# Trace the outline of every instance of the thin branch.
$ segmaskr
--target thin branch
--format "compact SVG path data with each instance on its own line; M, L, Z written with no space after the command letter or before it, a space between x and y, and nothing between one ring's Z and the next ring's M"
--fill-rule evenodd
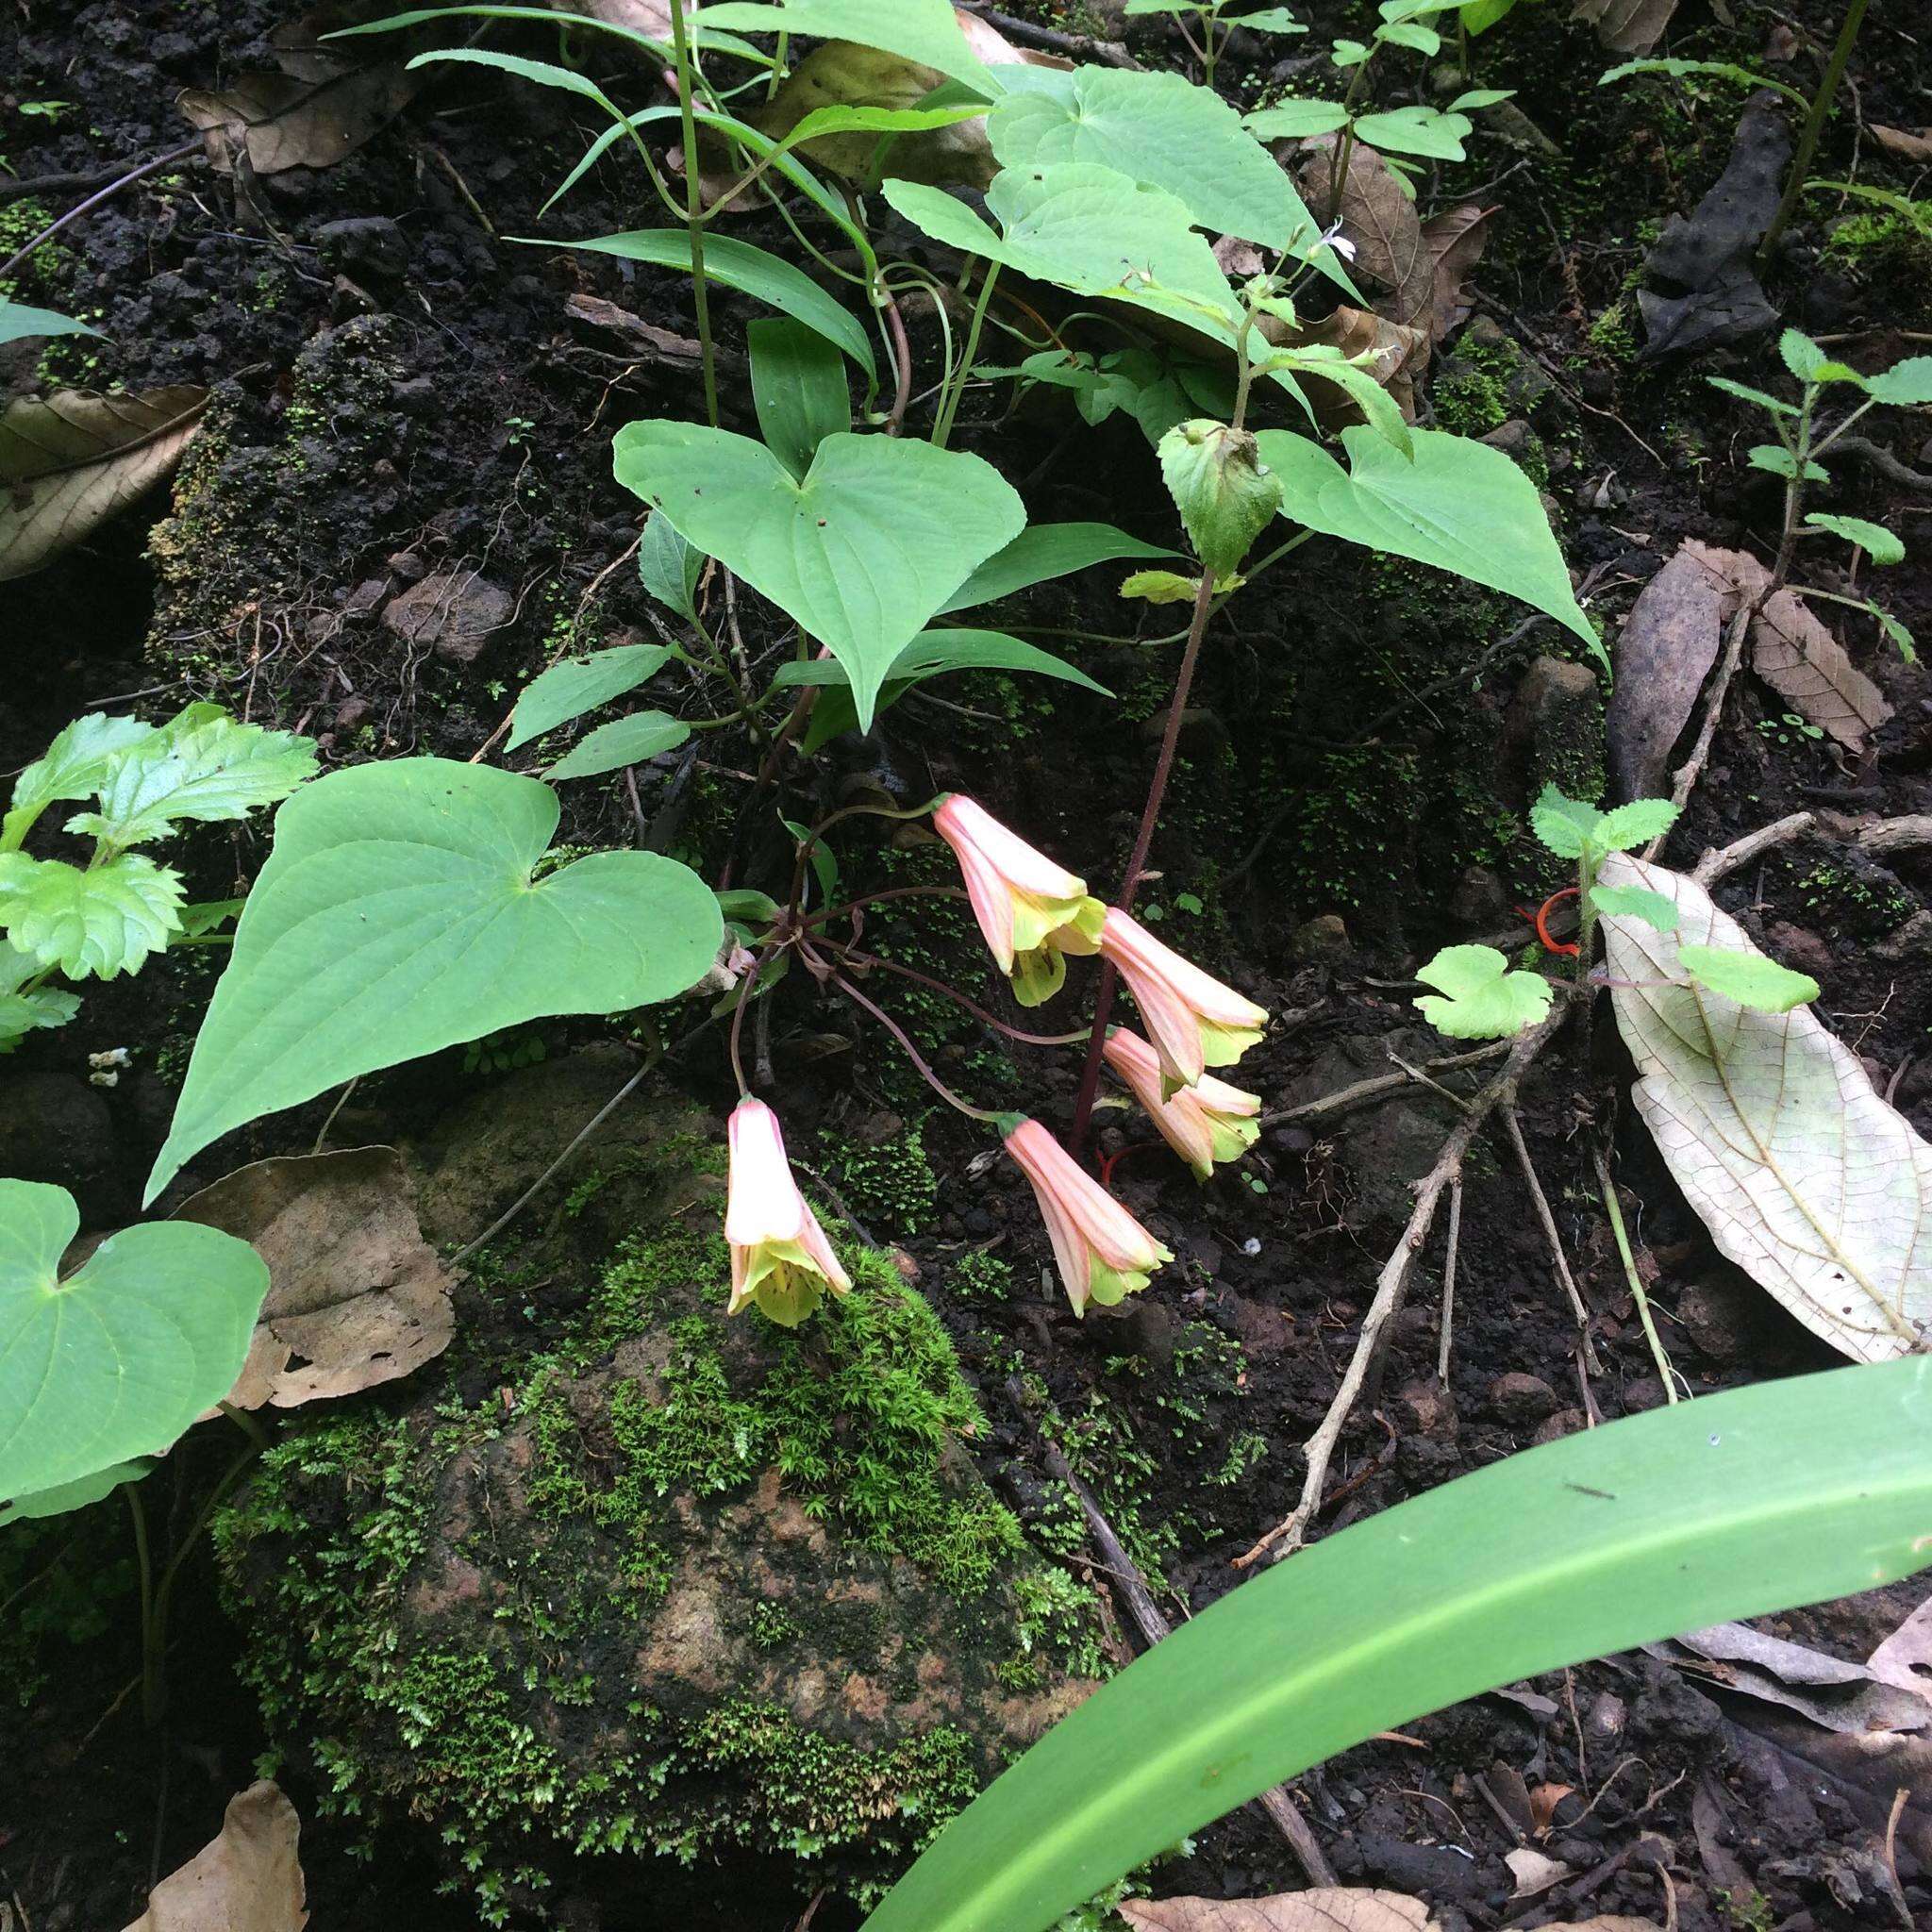
M1525 1072L1566 1018L1568 1005L1557 1005L1543 1021L1510 1042L1507 1060L1497 1074L1474 1097L1449 1135L1433 1167L1417 1186L1417 1202L1406 1228L1379 1275L1374 1299L1364 1318L1351 1363L1322 1424L1305 1445L1307 1468L1301 1495L1292 1512L1234 1562L1242 1569L1281 1544L1276 1560L1301 1547L1308 1524L1322 1506L1329 1465L1339 1438L1364 1384L1382 1332L1401 1307L1410 1270L1427 1240L1443 1192L1461 1178L1463 1162L1478 1130L1498 1107L1512 1108Z
M1537 1174L1524 1136L1517 1109L1512 1105L1505 1113L1506 1125L1522 1172L1533 1198L1557 1274L1568 1297L1575 1319L1579 1354L1589 1373L1602 1373L1590 1332L1590 1315L1575 1284L1550 1206Z
M1454 1328L1455 1300L1463 1196L1462 1182L1459 1175L1452 1181L1446 1254L1444 1267L1438 1367L1439 1381L1446 1388L1448 1384Z

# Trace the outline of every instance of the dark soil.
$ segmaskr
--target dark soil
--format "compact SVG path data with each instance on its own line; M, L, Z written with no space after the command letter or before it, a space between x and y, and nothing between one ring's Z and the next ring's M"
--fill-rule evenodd
M108 704L160 717L195 696L318 737L327 760L479 750L523 682L562 647L650 634L650 608L624 559L638 508L609 478L608 435L634 416L701 414L695 379L566 314L567 297L593 292L681 337L694 330L684 279L506 238L603 234L644 222L637 176L610 158L550 216L541 207L598 126L558 95L454 69L340 166L238 186L195 160L127 190L33 258L13 292L93 318L108 339L0 350L8 384L209 385L209 423L154 548L157 500L35 577L0 587L0 773L17 770L72 715ZM1381 1262L1450 1115L1430 1096L1269 1132L1248 1163L1200 1190L1163 1146L1105 1113L1097 1143L1117 1190L1180 1260L1116 1319L1066 1310L1026 1188L926 1098L884 1038L792 978L772 1010L769 1045L801 1156L870 1238L908 1255L984 1398L983 1466L1028 1521L1049 1513L1042 1416L1178 1620L1240 1580L1230 1561L1288 1511ZM1547 625L1493 652L1522 613L1447 579L1318 540L1244 597L1204 665L1149 891L1167 934L1282 1018L1239 1077L1281 1108L1441 1048L1412 1012L1406 974L1440 942L1531 930L1519 912L1562 883L1520 827L1541 780L1601 780L1600 720L1538 708L1532 658L1558 648ZM1761 1707L1635 1655L1443 1712L1310 1773L1299 1792L1342 1878L1422 1894L1449 1924L1531 1924L1624 1911L1685 1929L1895 1924L1871 1873L1890 1802L1759 1736ZM1682 538L1767 552L1776 489L1742 460L1758 429L1702 376L1768 382L1769 340L1690 362L1641 363L1628 294L1650 225L1691 206L1723 168L1740 95L1591 88L1607 58L1560 8L1524 8L1481 57L1563 156L1483 143L1435 192L1499 208L1473 325L1542 379L1503 399L1547 451L1560 537L1607 633ZM0 1546L0 1926L89 1932L133 1919L149 1882L204 1843L265 1743L204 1562L177 1615L165 1744L142 1730L126 1525L115 1503ZM1541 1440L1663 1401L1596 1193L1589 1152L1629 1082L1615 1029L1600 1023L1588 1061L1574 1043L1544 1055L1524 1095L1524 1127L1588 1306L1604 1369L1585 1391L1544 1240L1506 1145L1485 1141L1467 1191L1450 1383L1438 1385L1440 1235L1336 1459L1324 1533ZM1109 888L1143 802L1172 650L1050 640L1124 697L1118 708L1062 686L957 680L833 747L787 807L801 819L870 788L911 803L958 786ZM268 36L297 9L264 0L30 0L0 23L1 256L87 191L18 187L158 155L183 139L175 96L273 66ZM132 1218L214 970L192 951L90 992L73 1027L31 1040L0 1072L0 1172L69 1185L96 1227ZM1922 1132L1932 1131L1932 978L1924 947L1886 958L1885 941L1932 904L1932 849L1878 867L1826 823L1723 886L1724 908L1825 990L1821 1008ZM1896 711L1859 765L1787 725L1776 695L1744 677L1673 853L1679 861L1800 808L1894 815L1932 810L1932 705L1924 676L1845 628ZM1722 1261L1627 1110L1615 1128L1619 1175L1672 1353L1697 1391L1832 1365L1835 1358ZM1035 521L1103 517L1157 541L1172 535L1157 472L1124 417L1091 432L1036 397L1010 418L996 389L969 402L961 439L1021 487ZM734 822L749 747L714 743L716 771L677 759L566 794L571 842L652 844L770 883L777 835ZM1774 301L1862 366L1883 366L1928 326L1926 258L1836 251L1812 202L1769 283ZM396 1830L364 1866L291 1763L316 1932L375 1923L470 1926L475 1913L438 1892L434 1842ZM1815 173L1910 190L1859 129L1924 125L1932 66L1901 10L1874 8ZM1068 1056L1003 1052L898 982L880 994L972 1091L1065 1123L1075 1079ZM1246 1812L1202 1835L1153 1889L1241 1897L1302 1883L1273 1830ZM484 1079L457 1053L358 1089L337 1142L415 1136ZM442 571L495 587L509 616L466 654L397 636L383 602ZM1686 3L1670 52L1745 60L1788 22L1828 43L1836 9ZM1907 1589L1766 1626L1859 1659L1916 1601ZM1564 1786L1538 1845L1574 1869L1554 1892L1511 1903L1512 1793ZM944 967L990 995L963 924L876 918L874 950ZM1104 571L1033 593L1033 622L1116 636L1135 626ZM223 897L259 866L266 824L192 841L191 896ZM309 1145L322 1102L209 1149L171 1198L256 1155ZM859 887L941 876L931 847L860 833L841 853ZM1924 502L1847 464L1827 506L1922 531ZM1920 1924L1932 1920L1932 1793L1918 1790L1895 1858ZM197 1438L154 1483L178 1528L229 1452ZM672 1075L696 1100L729 1098L715 1027L673 1046ZM1932 584L1909 563L1884 585L1901 620L1932 638ZM709 1923L724 1932L791 1924L808 1900L737 1914L725 1889ZM129 1045L136 1064L112 1091L87 1085L85 1054ZM1278 49L1238 48L1228 84L1251 95ZM670 1924L635 1894L601 1921L611 1932ZM1874 431L1923 470L1924 419ZM530 1029L553 1055L599 1033L573 1022ZM724 300L723 341L738 352L749 308ZM751 426L743 383L727 384L726 423ZM613 63L605 78L641 100L652 82ZM1049 1406L1012 1407L1016 1374ZM827 1901L817 1932L857 1924Z

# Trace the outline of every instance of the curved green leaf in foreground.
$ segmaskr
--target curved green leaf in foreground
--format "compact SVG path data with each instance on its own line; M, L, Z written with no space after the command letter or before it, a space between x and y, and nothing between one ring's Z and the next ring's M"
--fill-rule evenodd
M279 809L273 851L244 906L227 966L197 1040L169 1137L148 1180L150 1201L184 1162L225 1132L361 1074L536 1019L560 1014L618 1012L676 996L702 976L724 937L715 895L687 866L646 852L596 853L539 876L559 817L558 795L542 782L491 768L424 757L352 767L313 781Z
M270 1276L249 1244L219 1230L188 1222L135 1225L110 1237L73 1274L59 1279L59 1263L80 1223L73 1197L61 1187L0 1179L0 1500L29 1499L23 1515L49 1513L104 1494L109 1467L166 1449L232 1387L245 1358ZM68 1499L42 1492L76 1485Z
M1723 1393L1626 1420L1507 1459L1347 1529L1236 1590L1101 1688L951 1824L867 1922L865 1932L1039 1932L1123 1874L1266 1789L1380 1731L1502 1684L1682 1631L1881 1586L1932 1564L1932 1358L1916 1357Z

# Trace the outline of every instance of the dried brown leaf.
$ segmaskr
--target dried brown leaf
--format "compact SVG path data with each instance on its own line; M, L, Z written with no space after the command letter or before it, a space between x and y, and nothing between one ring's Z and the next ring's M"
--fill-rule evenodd
M1873 123L1868 130L1879 146L1901 158L1919 163L1932 163L1932 128L1923 128L1915 132Z
M1660 39L1674 11L1678 0L1574 0L1571 19L1595 25L1601 43L1611 50L1633 55L1647 55Z
M1892 715L1875 683L1857 669L1829 631L1789 589L1771 598L1751 628L1753 669L1807 720L1821 726L1850 750L1862 750L1867 735Z
M1379 155L1358 144L1351 152L1338 210L1344 237L1356 246L1355 270L1390 292L1381 308L1391 320L1407 325L1423 317L1433 305L1435 279L1434 258L1425 243L1414 204ZM1338 137L1328 134L1305 142L1306 159L1301 169L1303 196L1318 216L1331 205Z
M1466 285L1487 244L1490 222L1496 209L1463 204L1441 210L1422 225L1422 240L1431 260L1432 281L1429 330L1433 343L1439 343L1467 319L1473 305L1466 291Z
M1514 1883L1512 1898L1523 1899L1538 1896L1573 1875L1574 1868L1563 1861L1532 1847L1516 1847L1504 1855L1504 1861L1511 1873Z
M291 1802L275 1783L263 1779L229 1800L220 1833L193 1858L156 1885L145 1911L125 1932L302 1932L308 1920L304 1875L299 1861L299 1819Z
M452 1338L451 1278L421 1233L402 1161L393 1148L376 1146L325 1154L270 1158L238 1170L184 1203L175 1217L204 1223L252 1242L270 1270L271 1285L246 1363L228 1399L239 1408L287 1407L359 1391L406 1374L441 1353Z
M1876 1678L1932 1702L1932 1598L1926 1600L1873 1653L1867 1666Z
M1734 1691L1791 1709L1826 1730L1854 1733L1924 1729L1932 1724L1932 1703L1880 1677L1867 1665L1841 1659L1734 1622L1692 1632L1646 1649L1693 1674L1704 1674Z
M1826 1342L1856 1360L1885 1361L1924 1347L1932 1337L1932 1147L1876 1092L1859 1058L1805 1005L1784 1013L1757 1012L1687 985L1677 947L1688 942L1755 954L1743 930L1689 876L1615 854L1598 874L1607 886L1641 886L1675 901L1679 929L1665 935L1633 916L1603 916L1615 1018L1639 1072L1635 1103L1680 1189L1708 1227L1719 1249Z
M1737 569L1753 562L1747 556L1690 541L1683 543L1637 598L1615 645L1615 684L1607 706L1607 726L1613 778L1621 798L1654 796L1665 790L1672 747L1690 721L1698 693L1719 653L1725 625L1738 607Z
M39 569L171 474L195 432L208 398L205 389L175 386L147 391L103 395L75 390L14 400L0 416L0 579L18 577Z
M1422 1900L1384 1889L1318 1888L1259 1899L1224 1901L1197 1897L1125 1901L1116 1908L1135 1932L1438 1932L1439 1923Z
M669 42L672 33L672 19L668 0L550 0L555 10L595 19L638 32L658 42ZM685 13L691 12L690 0L686 0Z
M1364 367L1396 402L1406 421L1415 418L1415 384L1430 359L1430 341L1424 329L1394 323L1378 314L1341 305L1320 322L1294 329L1267 330L1269 339L1282 345L1324 344L1337 347L1350 358L1366 355L1371 358ZM1318 369L1299 372L1318 425L1329 432L1365 420L1358 405L1339 386L1323 378Z
M1630 1915L1610 1914L1599 1916L1584 1921L1550 1923L1539 1928L1539 1932L1664 1932L1654 1921Z
M209 162L219 173L233 174L242 159L257 175L269 175L298 167L329 168L364 144L400 113L422 86L422 76L393 64L358 68L315 82L287 73L242 75L225 91L188 90L178 97L177 107L192 125L202 131Z

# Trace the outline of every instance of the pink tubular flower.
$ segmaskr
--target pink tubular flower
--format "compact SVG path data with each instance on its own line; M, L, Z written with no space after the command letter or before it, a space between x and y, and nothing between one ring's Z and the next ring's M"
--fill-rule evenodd
M1100 953L1120 971L1143 1018L1167 1090L1196 1084L1206 1067L1232 1066L1259 1039L1268 1018L1266 1010L1217 981L1170 949L1122 910L1108 909L1100 939Z
M935 827L958 857L974 914L990 950L1011 982L1016 1001L1026 1008L1041 1005L1058 991L1066 979L1063 954L1091 955L1096 950L1104 908L1088 893L1085 881L1053 862L1002 825L972 799L955 793L944 800L934 813Z
M1203 1181L1210 1177L1215 1165L1239 1158L1259 1138L1261 1099L1206 1074L1193 1084L1164 1096L1161 1065L1154 1049L1139 1036L1126 1029L1111 1029L1103 1048L1107 1061L1127 1085L1160 1134Z
M725 1232L731 1258L732 1286L727 1313L735 1315L752 1302L781 1326L795 1327L817 1307L826 1291L842 1296L852 1284L792 1176L776 1115L764 1104L748 1096L741 1101L728 1120L729 1168Z
M1082 1317L1090 1301L1109 1307L1145 1287L1152 1272L1174 1257L1098 1182L1082 1171L1047 1130L1031 1119L1024 1119L1005 1137L1006 1149L1032 1183L1063 1283L1075 1315Z

